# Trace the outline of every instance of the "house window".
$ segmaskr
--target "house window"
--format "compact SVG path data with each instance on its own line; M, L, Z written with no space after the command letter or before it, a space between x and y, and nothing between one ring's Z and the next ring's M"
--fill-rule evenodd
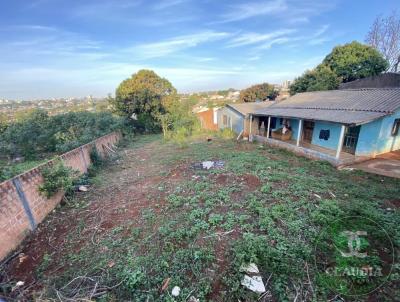
M226 126L228 125L228 119L227 115L223 115L223 125Z
M395 119L394 122L391 134L393 135L391 136L397 136L399 134L400 124L400 119Z

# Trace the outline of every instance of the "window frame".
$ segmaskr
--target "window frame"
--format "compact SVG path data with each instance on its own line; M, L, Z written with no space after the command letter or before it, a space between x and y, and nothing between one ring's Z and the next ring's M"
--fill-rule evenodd
M391 135L394 136L398 136L400 131L400 118L396 118L393 123L392 129L391 131Z
M227 126L228 124L228 117L225 113L223 116L223 126Z

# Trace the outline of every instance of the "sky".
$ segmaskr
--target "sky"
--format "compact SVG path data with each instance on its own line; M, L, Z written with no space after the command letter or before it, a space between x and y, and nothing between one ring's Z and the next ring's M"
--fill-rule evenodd
M151 69L167 79L181 92L192 92L233 88L240 89L260 82L279 83L292 79L321 62L334 46L355 40L363 42L371 24L379 14L388 15L394 10L400 10L400 0L186 0L0 0L0 99L28 99L60 97L74 97L91 95L101 97L114 92L119 83L141 69Z

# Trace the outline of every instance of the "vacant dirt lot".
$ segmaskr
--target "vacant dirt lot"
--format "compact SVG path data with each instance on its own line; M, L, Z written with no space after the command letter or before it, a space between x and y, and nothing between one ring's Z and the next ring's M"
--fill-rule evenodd
M330 258L338 265L350 265L339 261L336 254L329 258L329 243L347 246L347 242L325 232L332 221L350 216L367 217L380 225L386 232L396 250L400 242L400 217L398 209L400 194L400 181L356 172L338 171L324 163L310 161L279 150L258 145L215 138L210 142L201 137L189 140L187 148L179 148L172 143L164 143L159 135L137 137L120 147L119 158L107 164L92 180L89 192L81 192L56 209L23 244L14 256L1 266L0 295L12 300L99 301L229 301L339 301L345 300L392 301L399 296L399 262L393 255L390 244L382 231L370 230L370 245L376 252L361 265L380 264L385 274L376 278L357 278L338 276L324 276L318 260ZM259 269L267 290L264 294L253 293L240 284L244 274L241 265L255 262ZM198 167L202 160L222 160L224 166L204 171ZM318 240L327 240L326 251L314 249ZM347 297L355 288L368 295ZM171 291L177 285L181 290L179 296L173 298ZM17 281L24 281L23 285L17 286Z

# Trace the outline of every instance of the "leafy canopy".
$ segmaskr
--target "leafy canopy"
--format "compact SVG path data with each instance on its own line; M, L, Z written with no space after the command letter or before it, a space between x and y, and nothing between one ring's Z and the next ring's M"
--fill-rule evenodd
M176 97L177 91L167 79L159 77L154 71L148 70L140 70L129 78L123 81L116 90L116 97L111 102L116 112L121 115L130 117L134 114L147 116L152 119L155 120L158 115L166 112L168 108Z
M328 67L324 65L319 65L318 67L312 70L307 71L300 77L295 80L295 83L290 86L290 93L293 94L301 92L312 91L319 91L336 89L340 85L340 80L334 72Z
M296 78L290 89L291 94L309 91L316 91L337 89L340 83L347 82L379 74L387 69L388 63L377 50L369 46L354 41L342 46L336 46L315 69L306 72L301 76Z
M322 64L328 66L337 76L341 78L343 82L347 82L371 76L377 75L384 71L388 68L388 63L377 50L369 46L353 41L353 42L345 45L335 47L329 55L323 60Z
M0 134L0 154L9 158L14 158L21 155L27 159L37 159L52 153L66 152L101 136L109 133L115 130L121 130L125 125L125 120L114 116L108 112L97 113L81 112L69 112L65 114L53 116L49 116L47 112L43 110L35 110L21 120L9 123L5 129Z
M270 100L274 100L278 94L278 93L273 85L267 83L264 83L255 85L241 91L240 94L239 99L243 102L256 102L254 101L259 100L263 101L268 99Z

